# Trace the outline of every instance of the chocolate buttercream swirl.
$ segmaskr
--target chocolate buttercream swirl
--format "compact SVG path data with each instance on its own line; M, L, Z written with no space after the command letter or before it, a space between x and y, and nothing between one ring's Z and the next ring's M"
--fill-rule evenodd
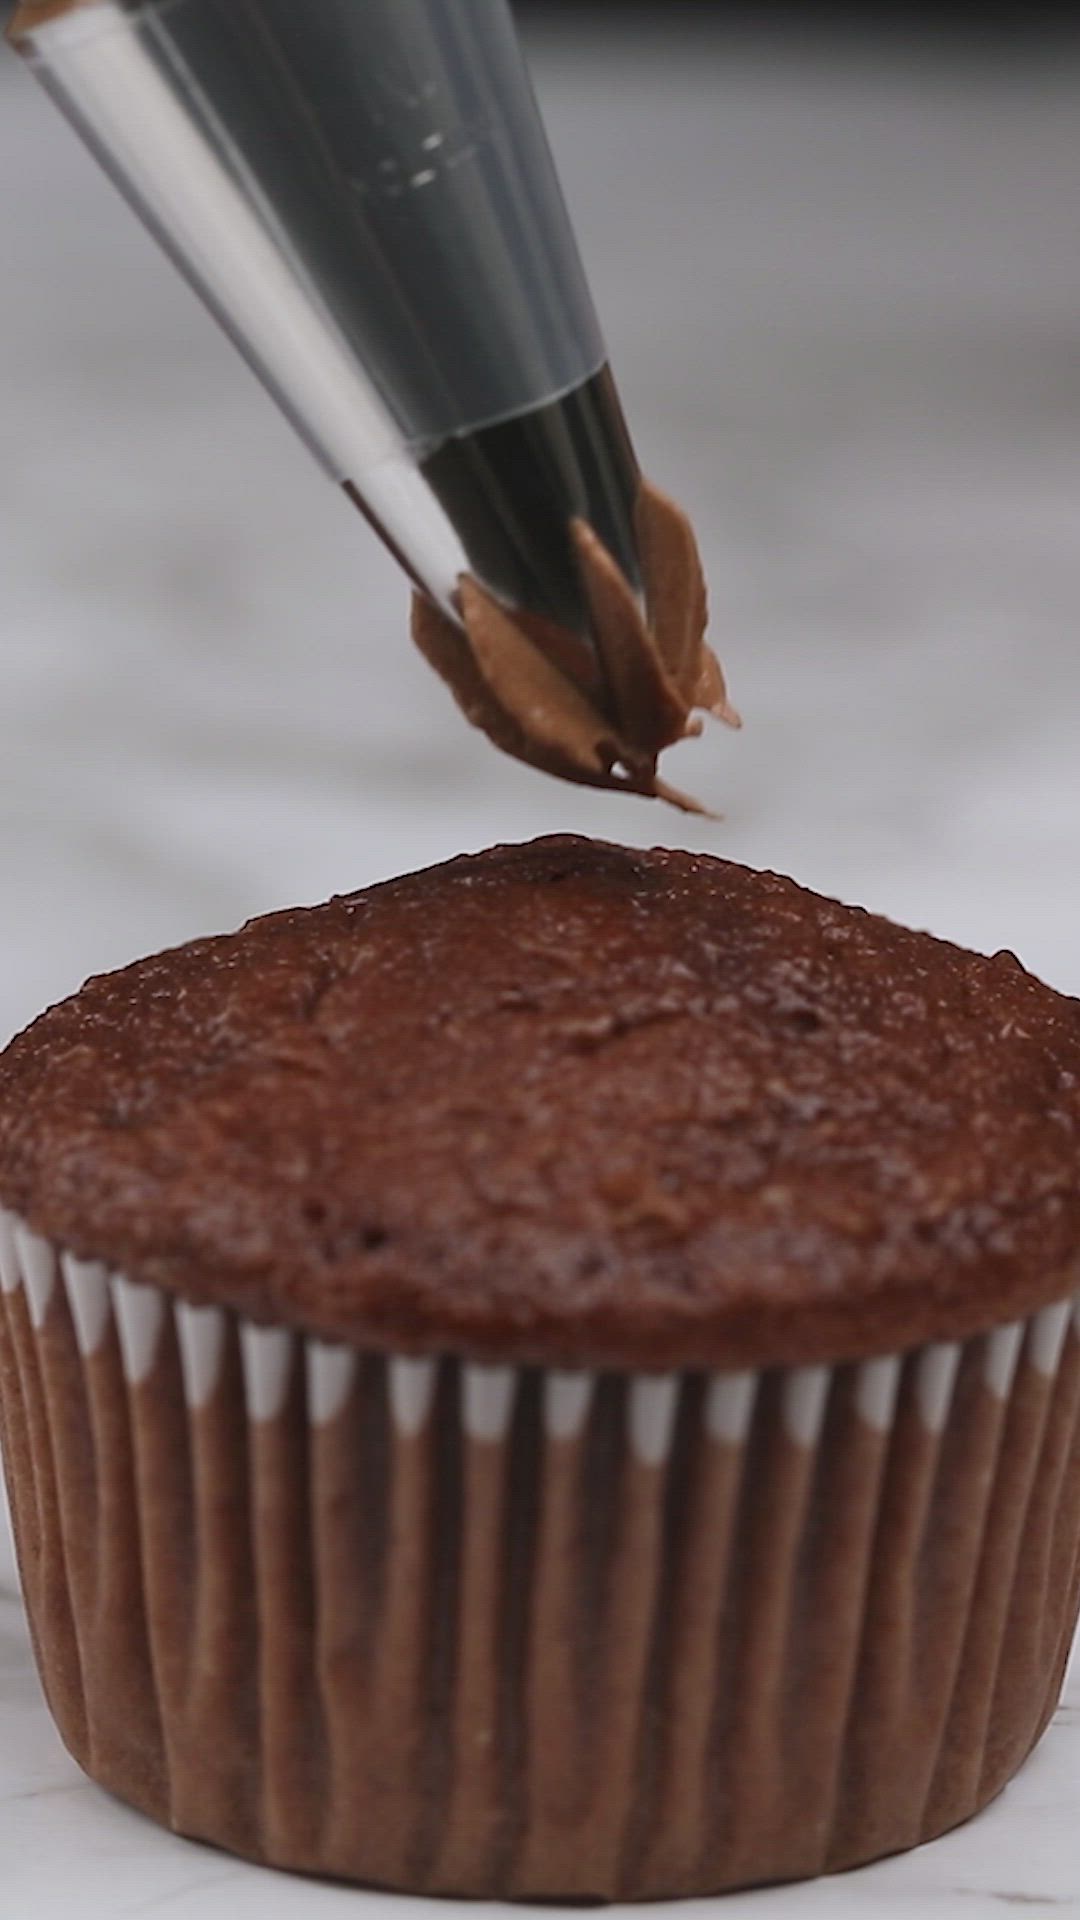
M504 751L533 766L571 782L661 798L689 812L705 812L696 800L665 783L656 772L664 748L701 732L700 709L738 727L718 661L704 639L707 616L706 586L692 526L676 502L643 481L635 505L635 527L644 590L641 599L591 526L581 518L571 523L571 538L589 611L592 642L543 617L506 607L472 576L463 574L459 583L460 627L420 594L413 599L412 635L421 652L449 686L466 717Z

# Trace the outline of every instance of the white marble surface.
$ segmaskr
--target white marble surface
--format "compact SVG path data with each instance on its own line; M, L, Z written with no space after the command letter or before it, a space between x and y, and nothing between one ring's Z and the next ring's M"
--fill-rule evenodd
M87 974L154 947L487 842L561 828L696 845L787 870L808 882L989 950L1006 944L1058 986L1080 992L1080 245L1080 71L1073 65L875 63L728 46L672 24L663 42L611 51L579 38L540 46L538 76L642 457L695 515L712 582L715 633L748 727L684 750L669 770L725 812L718 826L547 783L470 737L406 642L402 583L13 62L0 62L0 913L0 1040ZM61 1752L40 1704L16 1603L0 1608L0 1920L154 1914L287 1920L370 1911L375 1897L287 1882L164 1837L85 1786ZM1009 1907L1080 1914L1080 1693L1077 1684L1039 1753L998 1806L962 1834L853 1878L728 1902L730 1915L898 1914L980 1920Z

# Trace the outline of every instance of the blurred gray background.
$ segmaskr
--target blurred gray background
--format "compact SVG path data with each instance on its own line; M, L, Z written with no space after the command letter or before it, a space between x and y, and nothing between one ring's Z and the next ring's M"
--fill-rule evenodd
M92 971L274 906L315 898L494 840L557 830L688 844L789 871L805 882L989 950L1006 944L1056 984L1080 992L1080 63L1041 35L817 35L671 7L659 13L565 7L528 16L537 83L643 464L695 517L711 583L713 635L747 724L670 755L666 771L724 813L721 824L690 822L646 803L563 788L501 758L462 722L406 638L406 587L359 519L314 468L261 391L12 56L0 58L0 1040Z

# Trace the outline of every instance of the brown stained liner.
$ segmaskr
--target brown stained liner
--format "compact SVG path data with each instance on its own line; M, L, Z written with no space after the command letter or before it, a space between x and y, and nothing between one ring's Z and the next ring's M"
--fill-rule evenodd
M1063 1532L1055 1543L1060 1582L1053 1590L1041 1585L1023 1553L1024 1534L1050 1434L1047 1430L1051 1383L1029 1369L1018 1381L1008 1408L992 1403L982 1416L995 1425L998 1454L996 1479L987 1487L985 1519L975 1580L981 1599L957 1665L949 1711L924 1812L934 1831L951 1826L974 1797L996 1793L1013 1768L997 1777L992 1757L994 1712L1005 1710L1012 1726L1022 1726L1020 1702L996 1702L1002 1652L1015 1595L1034 1585L1048 1631L1074 1599L1062 1559L1071 1559L1079 1541ZM1075 1422L1077 1342L1069 1340L1052 1402L1058 1417ZM1021 1655L1019 1637L1014 1626L1011 1636L1016 1653L1007 1684L1015 1691ZM1038 1687L1024 1696L1028 1714L1042 1710ZM1044 1671L1054 1672L1056 1648L1047 1647ZM1051 1480L1051 1495L1062 1492Z
M643 576L644 606L592 528L582 520L572 523L571 536L589 611L593 650L586 657L578 637L532 616L507 609L469 575L458 586L463 624L459 627L421 594L413 600L412 633L419 650L450 687L465 716L504 751L540 769L573 782L662 798L689 812L703 811L696 801L665 784L656 774L657 759L663 748L701 731L693 709L700 708L737 727L740 719L728 700L720 665L704 641L707 613L705 584L693 531L684 513L665 495L643 480L636 505L635 522Z
M987 1463L994 1461L1001 1404L979 1381L980 1343L972 1343L955 1389L954 1404L962 1416L940 1435L929 1432L918 1414L912 1367L906 1370L882 1491L867 1607L880 1628L861 1650L856 1703L844 1756L844 1771L831 1846L841 1866L927 1838L924 1811L964 1642L978 1631L979 1612L971 1612L987 1498L992 1484ZM960 1819L978 1803L973 1795Z
M721 1624L727 1596L735 1582L746 1447L724 1441L692 1442L686 1461L682 1523L671 1553L670 1644L663 1649L665 1714L657 1735L657 1760L651 1821L638 1847L644 1857L638 1872L652 1887L693 1885L700 1875L702 1859L714 1825L713 1728L726 1680Z
M272 1421L252 1423L248 1431L251 1536L254 1549L254 1588L257 1617L257 1729L249 1736L248 1753L258 1740L262 1756L260 1808L263 1843L274 1856L308 1858L319 1846L327 1774L322 1710L316 1678L316 1588L309 1517L308 1429L300 1371L295 1365L284 1412Z
M454 1679L447 1718L449 1754L470 1753L469 1767L448 1766L444 1784L446 1803L445 1818L436 1824L434 1878L447 1885L496 1886L512 1837L509 1831L514 1809L506 1790L508 1755L505 1749L503 1646L507 1616L513 1600L510 1584L514 1446L476 1440L463 1449L456 1604L451 1615L455 1641Z
M42 1379L42 1360L31 1324L24 1290L4 1299L0 1325L3 1329L4 1462L20 1572L40 1675L48 1704L74 1757L87 1767L90 1757L82 1663L71 1612L75 1591L65 1567L59 1491L49 1419L49 1405ZM52 1403L70 1437L69 1420L81 1418L77 1402L61 1411L55 1393Z
M1064 1539L1057 1534L1052 1520L1065 1492L1075 1488L1076 1463L1074 1443L1080 1394L1080 1357L1075 1340L1067 1348L1054 1391L1046 1390L1039 1457L1026 1506L1004 1634L1012 1655L1006 1668L998 1664L979 1790L982 1795L999 1792L1044 1729L1054 1705L1047 1701L1047 1678L1063 1672L1061 1608L1069 1600L1072 1584L1066 1569L1070 1549L1076 1546L1076 1534Z
M113 1326L91 1360L79 1359L62 1286L35 1334L21 1288L0 1305L3 1438L27 1604L48 1699L68 1746L95 1779L173 1828L263 1861L419 1891L514 1897L626 1898L699 1893L844 1867L916 1843L967 1817L998 1791L1036 1740L1055 1702L1077 1608L1080 1528L1080 1342L1073 1317L1054 1379L1021 1356L1006 1400L985 1384L986 1341L965 1346L943 1431L931 1433L919 1411L917 1353L904 1362L892 1428L880 1432L858 1412L856 1368L833 1370L819 1438L803 1445L784 1422L785 1373L760 1375L744 1442L720 1441L707 1430L703 1382L680 1381L672 1451L651 1465L630 1444L630 1377L598 1377L581 1431L560 1439L543 1423L545 1375L520 1373L506 1437L480 1440L464 1430L462 1369L444 1361L428 1416L414 1434L393 1425L386 1361L362 1358L347 1402L327 1425L310 1427L300 1341L283 1411L256 1424L245 1413L236 1322L228 1317L223 1377L200 1412L184 1407L177 1344L168 1315L151 1377L126 1386Z

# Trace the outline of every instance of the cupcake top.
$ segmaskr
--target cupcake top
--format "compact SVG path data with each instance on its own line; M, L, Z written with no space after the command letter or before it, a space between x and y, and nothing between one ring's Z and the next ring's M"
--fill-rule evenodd
M1080 1004L1041 985L1007 952L988 959L819 897L784 878L683 851L639 852L562 836L489 851L302 910L275 914L96 979L34 1023L0 1057L0 1200L59 1245L180 1295L377 1348L457 1351L480 1359L652 1369L835 1361L971 1333L1035 1309L1075 1287L1080 1246Z

